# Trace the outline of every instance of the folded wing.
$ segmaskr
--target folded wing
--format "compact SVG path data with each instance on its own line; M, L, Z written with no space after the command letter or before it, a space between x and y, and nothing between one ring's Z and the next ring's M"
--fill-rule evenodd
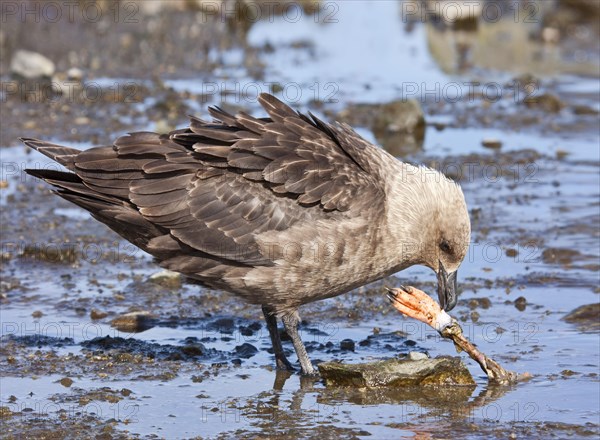
M385 203L381 177L371 149L378 148L365 141L347 126L326 124L315 117L300 114L270 95L261 95L259 99L269 118L256 118L244 113L233 116L219 108L211 108L212 123L193 118L189 128L162 135L146 132L133 133L117 139L113 145L80 151L31 139L24 139L25 143L61 163L72 172L33 170L29 172L53 184L60 195L90 211L93 215L129 240L162 259L166 266L187 273L221 274L214 268L228 266L242 267L273 264L272 257L263 255L255 239L257 235L269 231L284 232L297 223L328 219L341 221Z

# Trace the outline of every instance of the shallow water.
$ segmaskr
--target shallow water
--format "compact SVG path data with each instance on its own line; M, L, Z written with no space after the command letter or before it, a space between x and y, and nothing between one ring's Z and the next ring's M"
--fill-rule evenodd
M574 70L564 59L565 46L555 46L553 63L542 63L528 51L532 64L514 66L480 57L482 47L495 41L488 35L523 23L486 23L472 39L480 46L473 50L472 67L458 69L442 55L432 26L403 21L398 2L326 3L320 19L305 14L292 23L281 16L254 23L246 36L249 47L272 47L258 54L265 68L260 80L240 66L247 49L237 47L208 55L223 64L211 74L164 74L164 84L179 93L189 109L206 114L198 96L213 87L247 91L227 96L224 102L257 110L252 94L276 82L284 86L282 96L303 109L313 100L325 102L320 111L336 113L352 103L379 103L408 97L407 84L462 84L485 79L503 85L522 70L540 77L545 90L558 95L566 107L556 114L526 108L510 98L494 108L480 99L436 103L426 96L423 104L428 124L422 148L411 153L407 160L430 163L460 180L472 215L473 243L459 274L463 292L453 315L459 319L466 334L481 350L510 370L532 373L533 379L508 387L490 386L478 366L461 354L477 382L476 388L387 390L328 389L319 381L276 375L260 311L246 306L228 294L204 290L195 285L160 285L148 280L158 269L146 254L127 245L84 212L48 193L44 186L20 173L26 167L48 167L49 160L12 143L1 148L2 179L8 186L0 190L2 229L1 388L2 424L17 437L30 432L53 432L60 423L85 433L169 438L246 438L277 436L284 438L507 438L597 437L600 427L599 330L565 322L562 318L579 306L598 303L600 148L598 115L575 115L573 105L599 109L597 61L592 55ZM356 362L387 358L411 351L423 351L432 356L456 354L452 345L426 326L404 318L389 307L380 283L347 295L304 307L302 334L314 362L337 359ZM110 320L124 312L145 310L157 316L151 329L134 334L111 327ZM134 105L141 114L121 115L117 105L106 101L97 107L119 113L120 120L134 124L126 130L151 129L158 122L142 115L157 103L151 96ZM435 277L427 268L412 268L384 282L411 284L433 292ZM82 130L80 144L65 140L58 125L49 139L82 148L91 146ZM501 140L501 149L493 151L482 146L483 139ZM539 123L518 123L519 115L539 115ZM340 350L341 340L356 341L355 351ZM98 76L99 85L130 80ZM368 140L377 140L369 127L357 127ZM108 139L123 133L120 124L109 128ZM220 102L215 90L201 99L211 103ZM536 51L543 45L527 40L526 50ZM107 316L91 320L91 310L106 312ZM520 296L527 301L522 311L514 302Z

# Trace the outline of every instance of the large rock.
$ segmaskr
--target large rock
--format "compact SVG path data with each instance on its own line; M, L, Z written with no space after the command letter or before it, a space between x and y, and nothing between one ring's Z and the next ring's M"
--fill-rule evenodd
M26 79L49 78L55 73L55 66L53 62L42 54L35 52L23 50L17 50L13 56L10 66L10 70L12 74L17 75Z
M326 362L318 365L319 371L327 386L343 386L367 388L378 387L442 386L474 385L475 383L469 371L459 357L439 357L432 359L411 360L407 359L392 359L368 363L354 364L345 364L337 362Z
M336 119L354 126L370 127L377 140L387 151L396 156L402 156L414 153L421 149L424 142L426 125L425 116L419 101L412 99L402 99L382 104L368 104L362 103L352 104L335 116Z
M375 119L372 127L375 132L404 133L413 134L425 129L425 119L423 111L419 102L413 98L406 100L399 100L380 105L379 111L375 115Z

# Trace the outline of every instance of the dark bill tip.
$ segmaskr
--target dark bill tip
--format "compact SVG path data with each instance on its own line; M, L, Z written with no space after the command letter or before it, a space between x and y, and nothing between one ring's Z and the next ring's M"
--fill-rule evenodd
M438 299L443 310L448 311L452 310L456 306L457 300L457 271L448 274L445 269L442 263L439 263L438 280Z

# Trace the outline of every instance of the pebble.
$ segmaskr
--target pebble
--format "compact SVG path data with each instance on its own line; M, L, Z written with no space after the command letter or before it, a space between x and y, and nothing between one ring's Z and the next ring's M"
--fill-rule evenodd
M90 313L90 318L93 320L97 320L105 318L108 314L108 313L101 311L97 309L92 309Z
M183 353L189 356L200 356L204 355L207 351L206 348L203 344L198 342L198 343L187 344L181 348L182 353Z
M235 347L235 351L238 356L242 358L249 358L257 354L258 353L258 349L254 346L253 345L248 343L244 343L244 344Z
M10 66L11 73L27 79L33 79L45 77L51 77L55 71L55 66L53 62L42 54L35 52L23 50L17 50L13 56Z
M70 387L74 382L71 378L65 377L60 380L59 383L65 387Z
M527 304L527 300L523 296L519 296L514 302L515 307L520 311L524 311L526 308Z
M91 121L88 117L82 116L81 116L74 119L73 122L76 125L89 125Z
M353 340L349 339L345 339L340 342L340 348L341 350L350 351L355 351L355 343Z
M502 142L497 139L493 139L489 138L491 139L483 139L481 142L482 146L489 149L500 149L502 146Z
M124 314L116 318L111 321L111 327L115 328L120 331L133 333L147 330L155 326L155 317L149 312L142 311L144 312L133 312Z
M75 67L71 67L67 72L67 77L69 80L80 81L83 79L84 74L83 70L80 69Z
M469 308L473 310L473 309L480 308L486 309L490 308L492 304L490 299L486 297L481 297L483 298L473 298L469 300L468 304Z
M180 288L182 283L180 274L169 270L162 270L162 271L155 273L149 277L149 281L160 285L167 288Z
M409 351L408 358L411 360L415 361L424 360L429 358L427 354L426 353L411 351L410 353Z

